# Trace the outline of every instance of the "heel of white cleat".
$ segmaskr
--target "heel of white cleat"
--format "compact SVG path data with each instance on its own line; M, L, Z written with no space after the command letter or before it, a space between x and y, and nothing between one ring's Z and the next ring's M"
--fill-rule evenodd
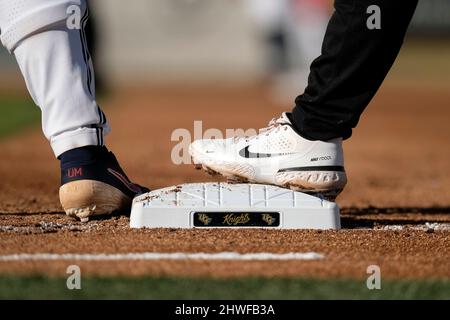
M345 172L321 171L317 171L315 172L293 172L279 173L277 176L277 185L283 186L292 190L309 194L323 198L330 201L335 201L336 197L342 192L347 182L347 177Z

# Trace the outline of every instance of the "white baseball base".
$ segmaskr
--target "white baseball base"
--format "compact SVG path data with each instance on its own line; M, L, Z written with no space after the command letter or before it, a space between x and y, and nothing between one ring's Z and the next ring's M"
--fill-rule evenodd
M130 223L131 228L259 228L282 229L340 229L340 221L339 208L336 203L303 193L269 185L247 184L209 183L191 183L155 190L137 197L133 200Z

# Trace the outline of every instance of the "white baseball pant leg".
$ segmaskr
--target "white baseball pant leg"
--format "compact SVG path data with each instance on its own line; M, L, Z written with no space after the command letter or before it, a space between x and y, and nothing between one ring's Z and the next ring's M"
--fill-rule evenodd
M50 143L56 157L69 150L80 147L94 145L103 145L103 138L109 129L105 116L97 104L95 97L94 73L90 54L87 47L84 27L88 18L88 9L85 0L0 0L0 38L3 45L15 56L29 91L34 101L40 108L42 112L42 125L43 131Z

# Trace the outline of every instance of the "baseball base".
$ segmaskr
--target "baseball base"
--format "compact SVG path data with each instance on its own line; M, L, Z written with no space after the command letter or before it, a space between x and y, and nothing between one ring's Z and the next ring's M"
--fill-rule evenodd
M204 183L191 183L155 190L137 197L133 200L130 223L131 228L259 228L282 229L340 229L340 222L339 209L336 203L303 193L270 185L248 184Z

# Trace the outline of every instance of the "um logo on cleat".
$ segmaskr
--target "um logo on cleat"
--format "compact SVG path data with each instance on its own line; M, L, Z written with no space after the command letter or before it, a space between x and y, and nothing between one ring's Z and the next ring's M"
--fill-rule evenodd
M82 167L77 167L79 168L72 168L68 169L67 174L68 177L71 178L79 177L83 175Z

